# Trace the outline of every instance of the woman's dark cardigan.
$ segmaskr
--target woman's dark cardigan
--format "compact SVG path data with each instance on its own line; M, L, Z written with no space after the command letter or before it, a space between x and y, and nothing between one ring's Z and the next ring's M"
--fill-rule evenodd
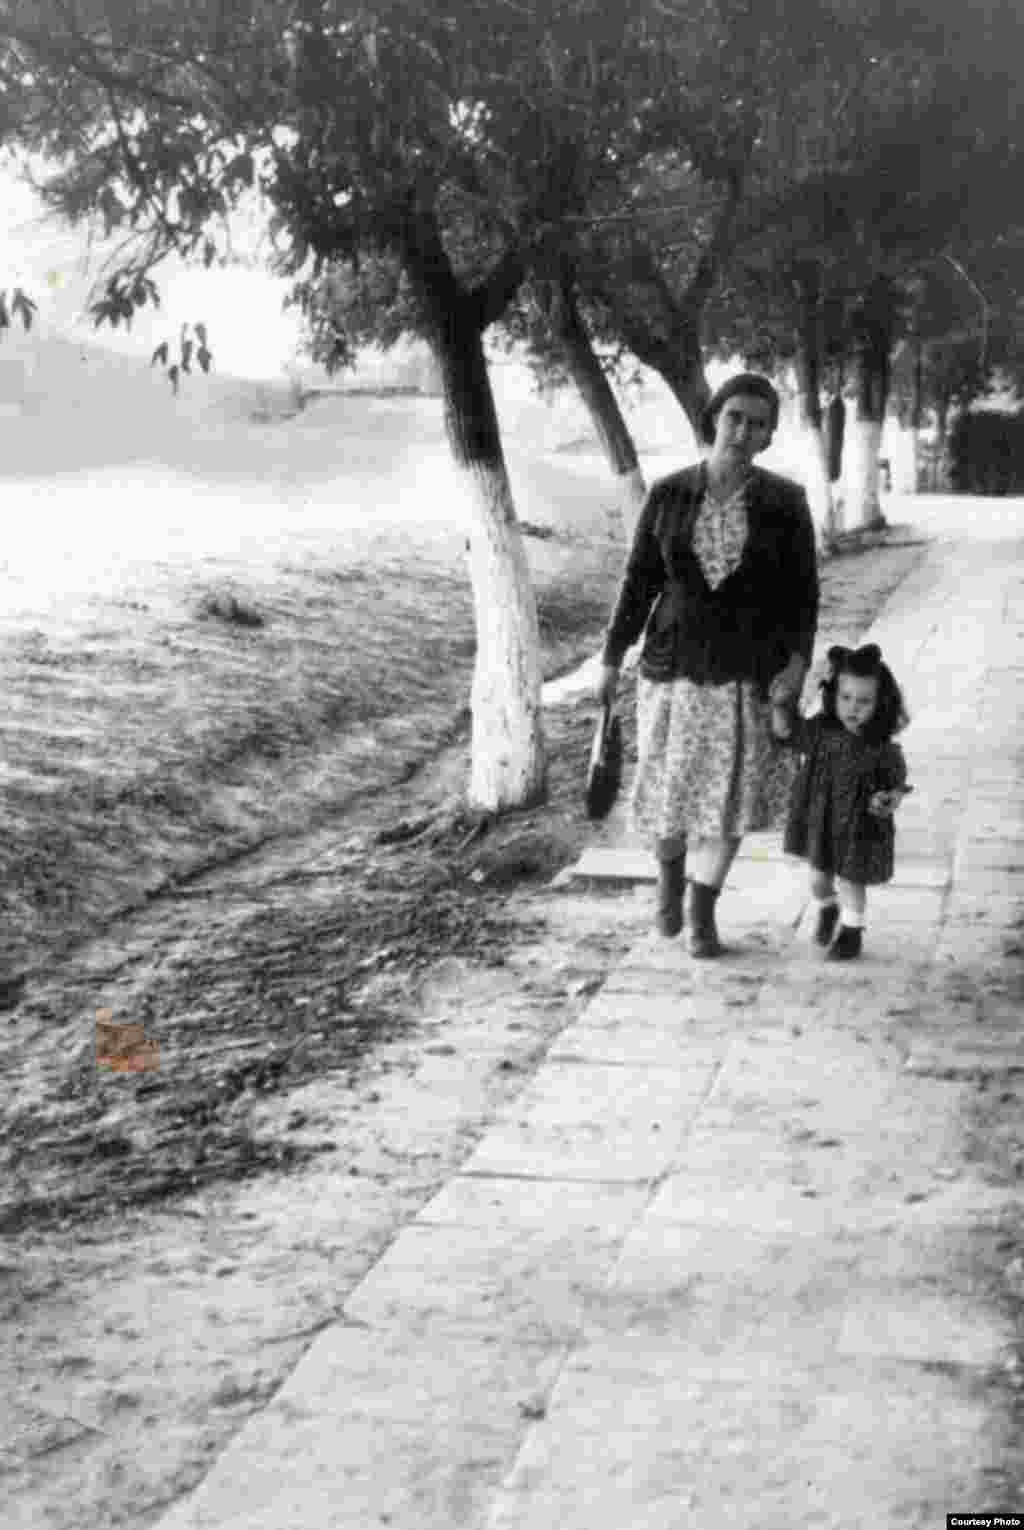
M616 666L647 626L639 671L648 679L658 681L686 678L699 684L719 685L734 680L753 681L762 695L793 653L810 663L819 607L819 589L813 525L803 488L781 477L755 468L747 491L748 537L739 565L713 590L708 586L692 546L693 528L707 483L706 465L700 463L654 483L641 514L603 652L604 663Z

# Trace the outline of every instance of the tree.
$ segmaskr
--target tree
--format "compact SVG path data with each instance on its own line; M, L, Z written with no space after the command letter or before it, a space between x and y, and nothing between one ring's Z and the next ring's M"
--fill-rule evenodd
M745 101L736 99L738 82L746 83L763 54L763 21L751 0L712 0L705 4L652 2L628 7L634 22L608 46L608 17L621 8L600 6L590 12L585 49L591 68L581 73L563 36L549 38L545 54L550 73L546 111L551 122L572 120L585 129L559 139L561 200L549 202L547 237L530 248L528 284L504 315L503 325L513 337L526 342L539 373L551 384L572 378L580 391L620 487L623 517L630 525L644 493L636 452L608 377L625 349L660 372L696 427L708 396L700 344L701 311L734 210L754 128ZM356 324L361 338L388 338L409 321L405 307L369 317L361 304ZM667 229L674 235L670 250L660 253Z
M836 32L803 86L781 102L778 116L763 135L720 304L725 313L720 337L746 332L745 349L754 338L764 351L794 363L800 380L801 412L813 437L819 438L823 377L844 377L854 406L845 434L850 450L848 511L853 525L878 522L878 451L890 388L890 360L911 319L913 285L920 271L985 226L994 234L1004 224L1017 155L1009 125L991 105L989 82L1007 72L993 39L1007 25L1002 0L990 0L1000 24L988 30L950 5L929 8L868 4L835 8ZM820 502L827 506L826 452L817 451Z
M907 287L909 309L905 335L895 351L892 364L893 396L901 423L914 433L918 490L941 486L953 415L961 415L995 388L1018 393L1024 388L1024 262L1024 230L1022 226L973 243L954 257L948 250L920 270ZM921 432L928 421L935 422L935 442L926 463L920 443Z
M544 788L540 654L535 605L513 504L484 353L483 335L505 310L535 257L543 265L564 217L583 214L590 180L600 181L612 138L628 127L629 103L622 84L645 53L645 14L591 0L379 0L372 11L343 0L239 0L214 7L201 0L86 0L75 10L53 0L25 0L0 20L7 131L62 164L47 190L68 216L99 215L134 238L96 311L105 318L134 301L140 280L172 249L212 261L218 257L217 218L256 186L273 211L283 270L313 278L331 264L383 258L395 262L441 377L447 433L473 516L469 555L478 637L472 699L471 802L489 812L533 801Z

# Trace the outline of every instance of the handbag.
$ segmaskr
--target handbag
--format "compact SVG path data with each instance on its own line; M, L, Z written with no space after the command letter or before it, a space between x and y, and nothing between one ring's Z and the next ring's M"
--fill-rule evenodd
M593 820L601 820L608 815L618 795L622 774L623 747L621 723L611 704L606 702L599 717L591 749L585 789L585 806L587 817Z

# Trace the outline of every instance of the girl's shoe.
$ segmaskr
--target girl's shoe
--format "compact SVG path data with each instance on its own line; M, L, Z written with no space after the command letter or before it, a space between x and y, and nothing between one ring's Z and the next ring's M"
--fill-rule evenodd
M669 938L678 936L683 926L683 899L685 884L685 857L675 857L671 859L658 859L656 921L658 930L661 935Z
M691 881L689 948L690 955L698 959L717 957L723 949L719 940L715 922L715 906L720 890L709 885Z
M862 948L862 932L860 928L840 925L837 935L827 953L827 960L851 960L860 956Z
M837 902L832 902L821 907L818 912L814 932L814 939L821 946L828 947L831 942L839 916L839 907Z

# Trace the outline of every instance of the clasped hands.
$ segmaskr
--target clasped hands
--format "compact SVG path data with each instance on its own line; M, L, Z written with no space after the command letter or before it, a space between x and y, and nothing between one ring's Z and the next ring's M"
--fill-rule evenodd
M784 668L775 675L769 686L769 698L773 706L783 706L795 704L799 699L803 686L807 667L802 657L793 653Z

